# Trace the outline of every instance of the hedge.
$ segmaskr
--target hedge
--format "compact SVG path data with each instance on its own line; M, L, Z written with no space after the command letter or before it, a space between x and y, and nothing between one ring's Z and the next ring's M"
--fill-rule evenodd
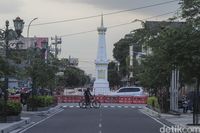
M147 101L147 105L151 106L153 108L159 109L159 106L157 97L153 96L154 97L148 97Z
M28 99L27 106L30 108L36 109L39 108L44 107L48 107L53 105L57 103L55 103L55 98L52 96L33 96L35 97L31 97Z
M22 109L21 103L20 102L12 101L7 101L6 111L6 115L8 116L19 115L21 113ZM0 114L3 115L3 112L5 108L3 100L1 101L0 102Z

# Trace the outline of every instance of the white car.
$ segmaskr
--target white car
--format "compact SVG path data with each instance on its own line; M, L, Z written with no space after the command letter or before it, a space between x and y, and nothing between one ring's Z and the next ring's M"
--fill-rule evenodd
M113 96L144 96L145 95L142 87L137 87L133 86L135 87L122 87L116 91L115 92L111 92L110 95Z

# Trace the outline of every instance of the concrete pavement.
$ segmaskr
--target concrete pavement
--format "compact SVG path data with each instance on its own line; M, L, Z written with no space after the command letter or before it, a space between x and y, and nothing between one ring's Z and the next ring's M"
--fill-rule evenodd
M22 124L18 124L18 129L10 133L23 133L21 132L29 133L33 132L42 133L48 131L49 133L54 132L61 133L65 131L72 133L75 133L81 131L81 133L91 133L95 132L102 133L112 133L112 132L116 133L120 133L126 131L126 133L131 133L137 131L143 133L157 133L161 127L165 126L169 126L178 125L184 126L189 123L192 123L192 114L183 114L180 116L176 116L168 114L162 114L154 111L148 108L144 105L120 104L103 104L100 109L80 109L78 104L69 104L63 103L58 106L47 111L33 112L22 111L22 118L29 118L29 120ZM16 123L8 124L0 124L0 129L4 129L4 133L12 130L17 128L16 126L12 126L17 124ZM56 128L56 130L53 129Z
M21 116L21 120L19 121L14 122L10 123L0 123L0 133L4 133L15 132L15 130L18 131L23 130L21 129L26 128L31 125L46 118L47 117L52 115L56 113L60 110L60 105L57 106L49 109L50 110L44 111L32 111L34 112L28 111L22 111Z
M30 128L28 128L21 132L26 133L41 133L45 132L52 133L67 133L65 132L74 133L128 133L159 133L159 130L163 125L159 123L153 119L145 115L138 110L143 107L141 107L136 105L129 105L131 106L125 105L126 106L118 105L104 105L99 109L87 108L89 109L81 109L76 105L65 105L63 106L64 110L63 111L36 125Z

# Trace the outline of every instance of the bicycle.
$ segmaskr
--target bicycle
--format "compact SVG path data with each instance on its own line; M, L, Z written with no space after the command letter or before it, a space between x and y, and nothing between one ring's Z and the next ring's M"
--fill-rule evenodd
M81 108L85 108L89 107L92 108L96 108L96 109L100 108L101 104L99 100L95 99L95 97L93 97L89 100L91 100L90 103L87 104L85 100L86 99L81 99L79 102L79 107Z

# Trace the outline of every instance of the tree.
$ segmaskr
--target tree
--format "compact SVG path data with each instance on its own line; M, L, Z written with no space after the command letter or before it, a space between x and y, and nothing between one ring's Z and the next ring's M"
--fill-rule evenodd
M64 76L59 78L59 83L61 86L70 87L75 87L84 86L85 84L89 84L90 80L89 81L89 76L86 75L83 70L80 69L75 67L67 67L64 71Z
M110 62L108 65L108 79L110 87L113 88L118 87L120 84L120 78L121 80L118 70L118 65L114 62Z

